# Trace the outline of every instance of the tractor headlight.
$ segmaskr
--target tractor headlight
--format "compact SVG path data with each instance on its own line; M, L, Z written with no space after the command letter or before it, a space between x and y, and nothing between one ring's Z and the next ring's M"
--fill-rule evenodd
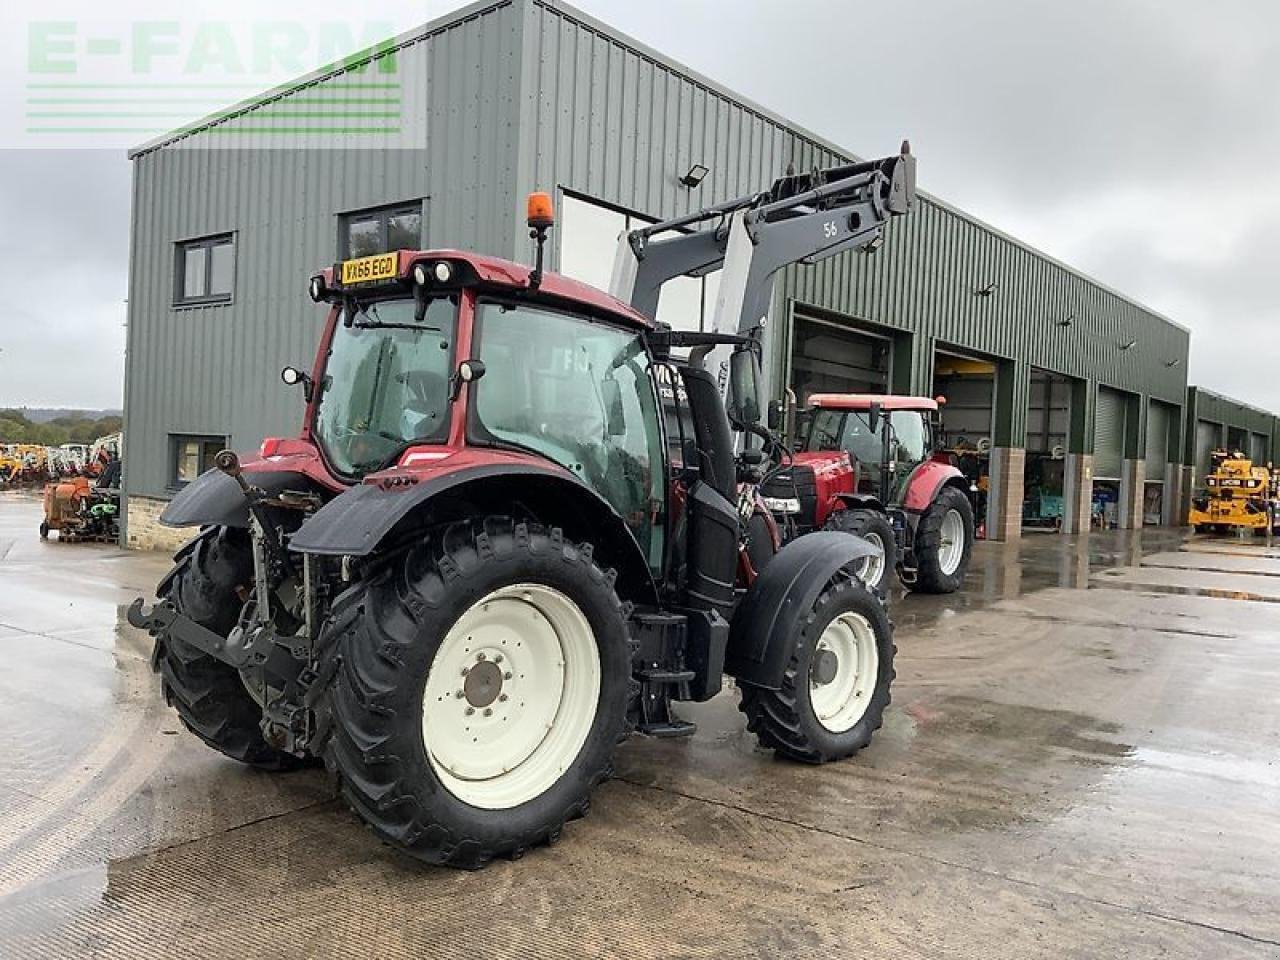
M439 283L447 283L452 279L453 273L453 267L449 262L441 261L435 264L433 270L435 278Z
M326 290L324 277L321 275L317 275L310 278L308 290L311 298L314 302L321 302L325 296Z
M413 269L413 278L416 285L420 286L425 286L428 282L429 276L426 264L422 263L416 263Z
M800 503L797 498L787 498L763 497L762 499L767 509L776 514L789 515L799 514L801 509Z

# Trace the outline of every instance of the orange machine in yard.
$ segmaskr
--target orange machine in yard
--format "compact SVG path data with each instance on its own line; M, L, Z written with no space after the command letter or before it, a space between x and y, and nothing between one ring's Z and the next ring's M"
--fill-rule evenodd
M46 484L44 492L44 516L39 529L41 539L47 539L51 529L59 532L58 540L67 542L86 541L115 542L118 538L119 494L114 488L96 485L87 477L79 476Z

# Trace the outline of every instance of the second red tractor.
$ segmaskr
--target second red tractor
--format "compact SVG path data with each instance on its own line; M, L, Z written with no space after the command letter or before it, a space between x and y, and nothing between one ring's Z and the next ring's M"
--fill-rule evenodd
M858 534L882 549L880 555L864 560L858 573L869 586L885 593L895 568L907 588L926 593L953 593L962 585L972 551L975 526L967 479L935 446L939 401L927 397L857 394L814 394L806 403L806 430L790 460L770 476L762 488L766 503L786 534L793 536L816 530L838 530Z

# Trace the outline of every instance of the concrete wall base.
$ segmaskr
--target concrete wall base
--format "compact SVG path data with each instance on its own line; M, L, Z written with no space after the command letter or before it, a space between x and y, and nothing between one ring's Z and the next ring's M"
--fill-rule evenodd
M1062 529L1064 533L1077 534L1086 533L1090 530L1092 497L1092 477L1093 455L1070 453L1065 457L1064 472L1064 517Z
M1145 461L1137 459L1127 459L1122 463L1118 525L1120 529L1140 529L1143 524L1143 508L1145 492Z
M197 528L171 528L159 524L159 516L169 502L163 499L129 495L126 504L126 542L124 546L130 549L175 551L195 535Z
M990 450L990 485L988 496L986 524L987 539L1002 541L1016 540L1021 537L1024 490L1025 449L995 447Z
M1177 473L1180 478L1180 485L1179 496L1177 500L1177 514L1176 525L1185 526L1189 524L1189 514L1191 507L1191 500L1195 493L1194 480L1195 467L1191 466L1171 466Z

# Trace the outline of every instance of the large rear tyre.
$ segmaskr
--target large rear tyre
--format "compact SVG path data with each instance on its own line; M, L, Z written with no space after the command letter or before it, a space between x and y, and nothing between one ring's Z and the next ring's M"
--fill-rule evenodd
M944 487L919 522L915 539L914 550L918 569L913 589L922 593L943 594L955 592L962 586L972 554L974 539L974 518L972 505L964 493L954 487Z
M157 660L165 700L176 710L185 727L211 747L236 760L262 769L281 770L296 768L306 762L269 746L263 738L260 726L262 709L245 687L238 670L171 636L158 641ZM253 565L247 530L213 526L177 554L175 567L161 583L159 595L171 602L180 613L221 636L228 636L237 621L242 605L238 592L253 583Z
M865 748L880 725L890 700L895 648L890 623L883 603L858 580L841 578L834 581L822 592L808 616L801 620L781 687L775 691L740 683L742 694L740 707L761 745L787 757L812 764L844 759Z
M854 565L854 575L880 596L887 596L897 564L897 553L894 531L887 517L879 511L859 509L846 509L832 512L822 528L860 536L879 549L880 555L862 559Z
M338 600L334 627L342 664L332 689L333 734L324 750L349 805L382 839L428 863L477 868L496 856L518 856L534 845L557 840L566 821L586 814L593 787L611 775L615 747L625 733L631 686L632 647L612 576L593 562L591 546L565 542L560 532L492 517L482 524L458 523Z

